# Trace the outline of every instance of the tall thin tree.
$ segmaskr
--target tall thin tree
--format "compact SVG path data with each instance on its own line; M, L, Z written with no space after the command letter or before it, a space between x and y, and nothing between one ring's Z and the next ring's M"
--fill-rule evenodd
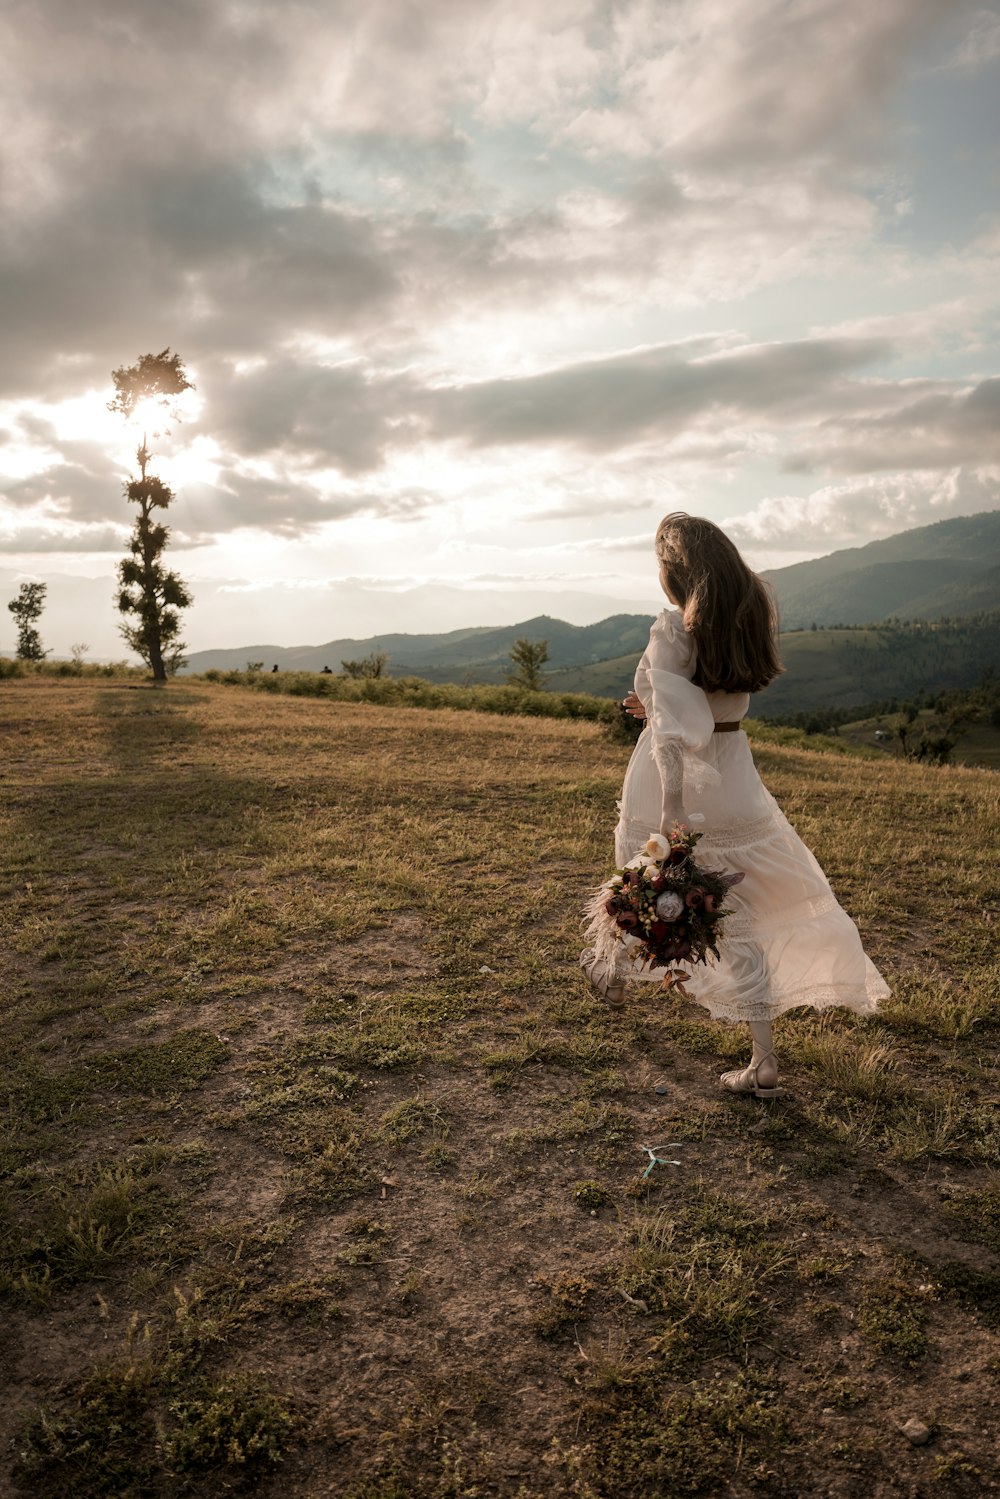
M149 469L151 455L145 429L136 454L139 472L123 485L125 496L140 507L128 545L129 553L118 565L117 607L125 617L120 629L127 643L150 667L155 681L163 681L183 663L184 644L180 640L180 611L192 604L191 592L176 573L165 568L161 559L169 538L169 527L153 519L153 511L167 508L174 498L173 490ZM159 412L179 420L174 400L186 390L193 389L180 358L167 348L158 354L143 354L135 366L118 368L111 373L116 393L108 408L130 420L146 411Z
M46 583L21 583L17 597L9 602L7 607L15 618L18 628L17 659L40 661L48 654L42 647L41 637L35 626L43 611L47 590Z

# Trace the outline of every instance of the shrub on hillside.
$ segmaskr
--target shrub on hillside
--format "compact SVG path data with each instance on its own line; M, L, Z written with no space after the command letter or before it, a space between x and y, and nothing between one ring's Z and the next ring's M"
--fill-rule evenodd
M369 702L383 706L393 706L482 711L504 715L515 714L544 717L578 719L614 724L621 714L617 702L585 693L555 693L508 684L463 686L449 683L432 683L418 677L353 677L345 673L286 672L260 675L249 671L209 669L203 675L205 681L247 687L253 691L325 698L343 702Z
M432 683L416 676L355 678L345 674L291 672L259 674L247 671L210 669L201 675L210 682L247 687L254 691L304 697L320 697L341 702L368 702L382 706L443 709L590 721L604 725L614 742L634 745L642 725L624 712L618 700L584 693L559 693L511 685ZM747 719L746 723L749 736L761 742L880 759L880 752L820 734L807 734L804 730Z
M130 665L123 661L108 663L89 663L78 660L59 660L29 661L0 657L0 679L27 677L56 678L141 678L147 676L147 668Z

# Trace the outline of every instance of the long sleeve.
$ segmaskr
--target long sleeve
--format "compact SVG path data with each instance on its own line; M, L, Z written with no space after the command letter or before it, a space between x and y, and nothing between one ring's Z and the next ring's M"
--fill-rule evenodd
M641 666L648 684L644 700L652 743L652 753L660 773L665 801L682 802L686 782L696 791L719 781L718 770L701 757L715 730L713 714L705 693L690 680L695 668L695 649L693 641L684 631L679 610L664 610L652 627L649 645Z

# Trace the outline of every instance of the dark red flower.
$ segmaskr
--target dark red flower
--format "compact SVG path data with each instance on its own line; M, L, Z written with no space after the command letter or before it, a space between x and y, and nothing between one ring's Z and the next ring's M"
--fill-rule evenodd
M605 909L608 914L614 915L618 911L617 897L610 897L605 904Z
M706 892L700 887L695 887L688 891L685 897L685 903L688 908L694 908L700 905L705 898Z
M616 921L617 926L624 930L634 930L638 925L638 918L634 912L630 911L624 911L617 916Z
M669 930L667 923L660 921L655 921L650 926L649 931L652 938L658 943L666 936Z

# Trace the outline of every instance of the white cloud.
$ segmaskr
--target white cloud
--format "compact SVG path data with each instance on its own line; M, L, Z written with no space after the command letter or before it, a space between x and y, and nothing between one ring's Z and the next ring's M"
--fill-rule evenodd
M1000 464L1000 378L991 378L966 389L918 391L904 384L894 388L895 404L889 409L832 416L816 428L812 436L788 462L788 468L820 466L839 472L866 472L896 470L950 469L958 465Z
M966 471L959 468L940 474L916 474L908 472L862 477L823 487L805 496L789 495L767 498L748 512L729 516L720 522L738 545L801 552L806 545L825 552L856 545L950 517L1000 508L1000 465Z
M969 73L981 70L1000 57L1000 14L995 10L983 9L977 12L967 33L942 69Z

